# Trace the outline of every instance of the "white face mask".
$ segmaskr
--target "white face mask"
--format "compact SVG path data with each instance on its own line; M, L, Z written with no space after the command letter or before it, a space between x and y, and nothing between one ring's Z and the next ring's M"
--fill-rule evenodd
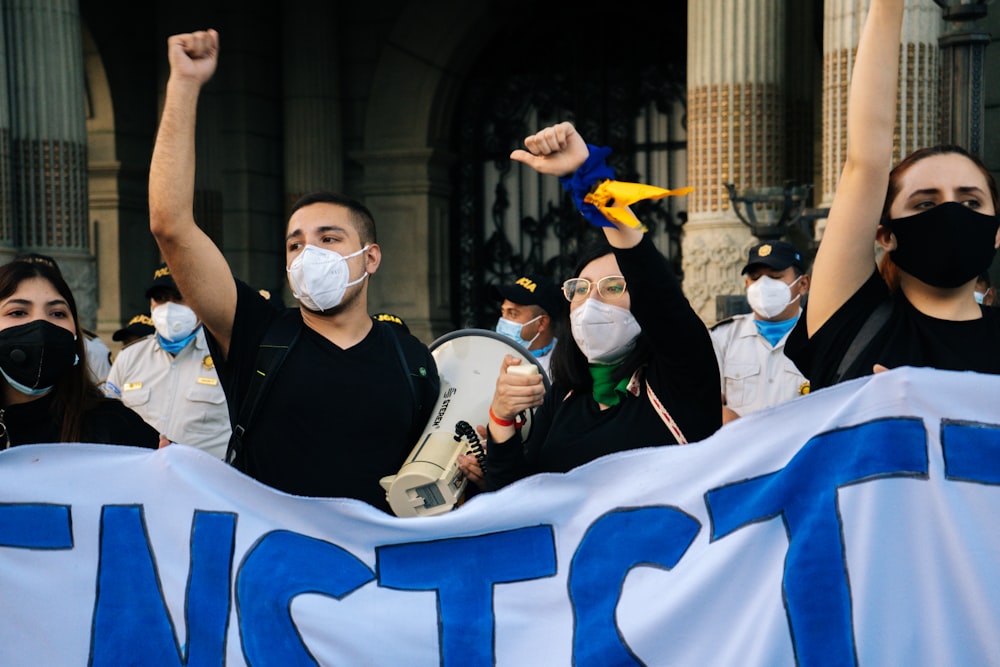
M800 276L789 285L783 281L766 276L762 276L747 287L747 299L750 306L755 313L765 319L769 319L778 316L789 304L798 299L802 295L796 295L795 299L791 299L791 286L800 280L802 276Z
M975 291L974 294L977 304L982 304L984 300L985 296L984 292Z
M152 308L150 315L157 333L162 338L171 342L181 340L191 335L198 326L198 318L192 309L184 305L172 302L166 302Z
M366 271L356 281L349 281L350 269L345 260L361 254L368 249L368 245L353 253L343 256L336 252L307 244L287 268L288 278L293 295L307 309L320 312L334 308L340 304L348 287L359 284L370 274Z
M572 334L577 344L590 363L612 364L621 360L634 348L636 340L642 329L629 310L604 303L593 298L588 298L584 304L573 310L570 316Z

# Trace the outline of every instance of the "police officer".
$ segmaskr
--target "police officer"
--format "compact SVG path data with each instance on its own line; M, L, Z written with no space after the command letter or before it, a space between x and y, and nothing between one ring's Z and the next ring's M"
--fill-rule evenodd
M808 292L809 281L802 253L792 244L781 241L767 241L753 246L749 251L747 263L742 270L749 304L753 312L724 319L710 329L720 370L723 395L723 418L725 422L809 392L809 384L791 360L784 355L784 344L802 311L802 300Z
M534 274L529 274L520 277L511 284L494 285L494 289L501 298L500 315L495 330L526 349L538 360L547 374L552 352L558 339L557 327L565 316L566 302L559 287L543 276Z
M226 399L210 354L201 323L184 301L166 265L160 264L145 294L150 302L150 320L156 334L138 340L123 348L115 359L105 386L105 393L124 402L171 442L195 446L220 459L224 459L231 429Z
M155 332L155 327L149 315L145 314L139 314L132 317L125 326L114 332L112 336L113 341L120 342L122 346L126 346L139 339L148 336Z

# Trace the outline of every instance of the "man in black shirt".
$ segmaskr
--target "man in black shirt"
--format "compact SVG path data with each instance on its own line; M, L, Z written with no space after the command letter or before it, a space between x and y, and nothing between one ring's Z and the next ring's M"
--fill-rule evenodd
M382 259L371 214L361 203L324 191L303 197L293 208L286 232L286 257L289 283L302 308L282 308L233 276L223 254L193 220L195 118L199 91L214 73L218 56L218 34L213 30L169 37L168 54L171 68L161 121L151 163L149 199L151 230L182 294L206 327L235 428L248 395L259 396L237 458L238 467L269 486L298 495L356 498L389 511L379 479L397 472L429 418L439 390L436 367L427 347L397 326L371 318L367 309L368 278L377 271ZM260 374L259 351L276 347L264 337L277 329L291 333L278 347L289 346L277 371L267 373L267 387L259 393L251 390Z

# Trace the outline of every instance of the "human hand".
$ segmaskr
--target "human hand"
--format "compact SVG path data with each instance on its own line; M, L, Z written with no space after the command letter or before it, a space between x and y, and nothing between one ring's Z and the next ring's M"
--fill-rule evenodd
M873 367L873 373L877 374L889 370L887 367L880 364L874 364Z
M219 48L219 36L217 31L213 29L203 31L174 35L168 38L168 58L171 70L171 76L191 80L200 85L206 83L214 74L218 60Z
M512 366L519 366L523 360L513 355L505 355L496 383L494 396L491 408L495 416L504 420L514 420L517 415L524 411L541 405L544 400L545 390L541 374L537 373L526 375L506 372Z
M561 176L573 173L585 162L589 154L589 150L583 138L570 122L563 122L544 129L524 139L527 150L517 149L510 154L511 159L525 164L542 174Z
M480 490L485 492L486 488L485 478L483 471L478 459L474 454L460 454L457 460L458 465L464 476Z
M169 440L164 434L160 434L159 439L158 446L158 450L168 446L172 444Z
M730 422L734 421L740 417L740 415L730 408L726 406L722 406L722 421L724 425Z

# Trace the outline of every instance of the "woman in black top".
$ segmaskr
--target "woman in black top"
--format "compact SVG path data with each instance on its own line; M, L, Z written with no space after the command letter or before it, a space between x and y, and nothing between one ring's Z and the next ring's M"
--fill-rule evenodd
M158 433L135 413L118 401L103 397L89 377L86 362L84 337L71 291L56 268L34 262L14 261L0 267L0 450L17 445L53 442L87 442L130 445L155 448L161 443Z
M895 120L899 44L904 0L872 0L860 41L851 82L847 122L847 156L814 265L808 307L786 343L785 352L816 389L845 380L904 365L1000 374L1000 313L975 302L976 275L988 268L1000 242L997 186L984 164L957 146L940 146L916 151L890 171ZM886 252L876 270L873 250L876 242Z
M563 472L609 453L643 447L691 442L708 437L721 426L719 371L707 328L690 306L665 259L639 226L608 222L602 228L608 241L583 253L574 277L563 284L564 293L569 302L572 336L561 337L553 353L551 390L545 395L540 376L508 374L507 369L519 361L510 355L503 364L491 408L488 429L486 488L497 488L536 472ZM510 156L542 173L561 176L579 201L594 180L580 177L585 173L614 176L602 163L606 150L588 146L570 123L559 123L524 140L529 151L516 151ZM515 422L519 413L540 403L545 402L535 411L528 440L524 443Z

